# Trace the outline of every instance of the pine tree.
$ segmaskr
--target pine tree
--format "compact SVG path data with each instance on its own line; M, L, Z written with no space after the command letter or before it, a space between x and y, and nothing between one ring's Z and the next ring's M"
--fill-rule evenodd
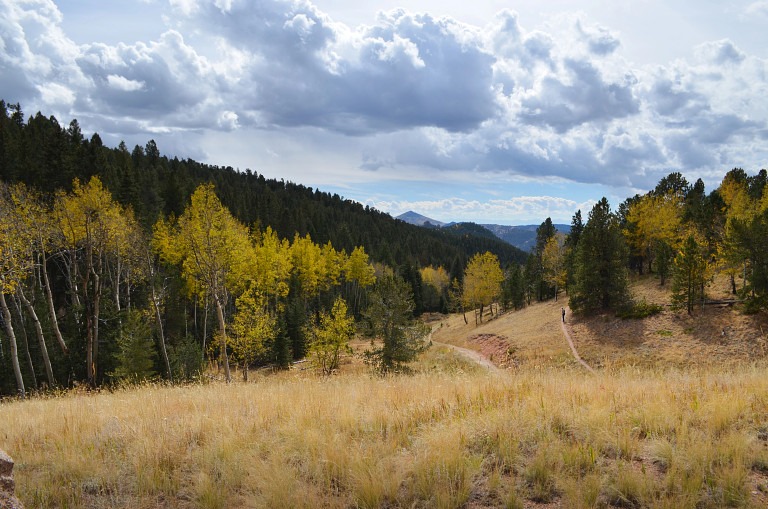
M619 226L617 216L610 211L610 207L606 198L602 198L591 210L577 249L575 287L570 300L571 307L577 312L588 313L604 310L617 310L629 303L628 283L625 264L627 255L627 248Z
M581 210L577 210L572 219L570 231L566 237L565 244L566 251L565 256L566 280L566 291L568 291L574 281L575 273L575 261L577 249L584 226L581 214Z
M705 259L702 255L700 247L692 234L686 240L682 248L676 256L673 263L672 297L673 307L677 309L686 308L688 314L692 313L695 301L703 300L703 284L707 275L707 264Z
M404 370L407 363L413 360L424 348L423 339L427 332L423 325L413 320L413 300L410 285L397 275L388 274L379 278L370 297L370 304L365 314L371 327L372 334L381 341L378 345L372 342L373 348L367 352L367 361L383 373Z
M145 313L138 311L129 312L118 341L117 367L110 375L117 380L133 382L138 382L154 378L157 374L154 367L157 355L150 325L152 318Z

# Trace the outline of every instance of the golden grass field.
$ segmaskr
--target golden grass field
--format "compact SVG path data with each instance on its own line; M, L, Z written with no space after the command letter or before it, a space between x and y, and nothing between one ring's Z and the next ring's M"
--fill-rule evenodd
M507 370L486 370L445 347L433 346L422 355L412 374L382 377L370 374L356 358L348 359L339 374L325 379L308 370L254 375L249 383L211 383L174 387L152 385L95 393L73 392L55 396L0 403L0 447L16 459L17 496L29 507L91 508L430 507L588 508L614 507L719 508L768 506L768 367L762 357L741 358L739 353L757 332L750 328L753 318L737 316L738 348L697 337L684 317L666 311L658 318L670 321L645 325L647 331L663 325L665 343L648 340L621 343L636 324L596 318L616 331L607 340L591 336L598 327L590 322L571 321L574 340L584 358L600 367L594 376L574 362L558 325L561 302L537 304L519 312L504 314L476 328L472 316L467 326L460 315L433 322L433 339L483 351L486 347ZM694 352L682 363L675 352L684 350L687 336ZM717 363L707 358L717 352L729 362ZM671 324L683 320L679 332ZM641 352L656 349L649 358Z

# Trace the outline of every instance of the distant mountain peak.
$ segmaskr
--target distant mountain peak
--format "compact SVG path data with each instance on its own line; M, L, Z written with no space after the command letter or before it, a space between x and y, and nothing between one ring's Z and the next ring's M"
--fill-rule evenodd
M419 226L423 226L427 223L431 224L432 226L441 227L445 226L446 223L436 220L420 214L413 211L409 211L397 216L397 219L401 220L407 223Z

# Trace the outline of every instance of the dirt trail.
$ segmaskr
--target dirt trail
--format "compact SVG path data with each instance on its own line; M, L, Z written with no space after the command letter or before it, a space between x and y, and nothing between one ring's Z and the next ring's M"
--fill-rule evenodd
M486 368L492 372L499 372L502 370L485 356L476 351L454 345L433 340L432 337L436 327L433 327L427 339L429 341L436 345L446 347L452 349L464 357Z
M564 319L561 323L561 327L564 335L567 341L576 360L589 371L594 374L596 373L580 356L574 345L570 332L570 328ZM571 309L567 306L565 307L566 313L566 320L571 314Z
M460 347L446 343L439 342L433 340L433 344L445 347L452 349L466 358L486 368L492 372L501 372L501 369L491 361L480 353L476 351Z

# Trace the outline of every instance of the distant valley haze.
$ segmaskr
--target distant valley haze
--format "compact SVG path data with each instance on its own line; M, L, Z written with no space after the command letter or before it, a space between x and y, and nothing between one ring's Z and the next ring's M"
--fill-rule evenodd
M540 224L518 225L480 224L480 225L498 238L516 247L525 251L530 251L534 248L536 243L537 230ZM398 216L397 218L410 224L430 228L443 228L461 224L461 221L446 223L425 216L413 211L409 211ZM559 233L568 234L570 231L570 225L566 224L553 224Z
M97 131L106 145L144 146L152 138L162 154L245 170L335 193L397 216L411 210L436 218L506 225L538 224L549 216L557 224L568 224L577 209L585 215L603 195L615 209L625 198L652 188L663 176L679 170L691 184L701 177L710 191L730 168L741 167L754 174L768 158L768 47L765 43L768 3L764 0L722 2L565 0L504 2L499 1L279 0L128 0L117 2L46 0L0 0L0 90L6 103L21 103L27 116L41 111L65 124L76 117L86 137Z

